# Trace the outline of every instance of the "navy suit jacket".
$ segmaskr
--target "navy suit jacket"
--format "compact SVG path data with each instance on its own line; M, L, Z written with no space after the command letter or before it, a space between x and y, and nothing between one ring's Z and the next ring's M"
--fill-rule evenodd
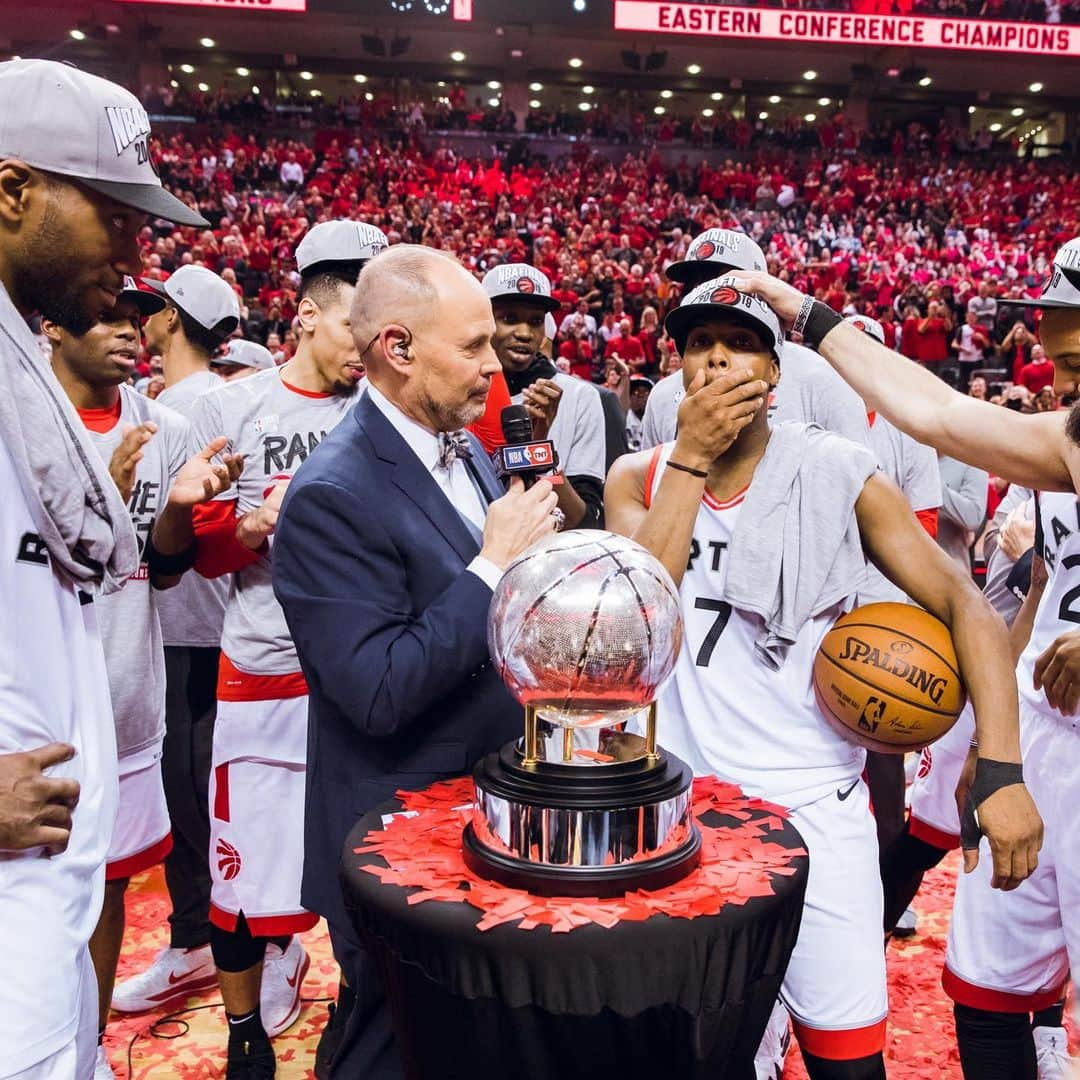
M403 788L421 788L436 780L466 773L475 761L521 733L522 713L490 663L486 634L490 587L465 567L480 547L437 483L374 403L365 396L313 453L289 486L273 544L273 580L310 687L303 903L345 933L351 932L338 881L343 842L358 817ZM490 500L503 493L484 451L474 439L474 474Z

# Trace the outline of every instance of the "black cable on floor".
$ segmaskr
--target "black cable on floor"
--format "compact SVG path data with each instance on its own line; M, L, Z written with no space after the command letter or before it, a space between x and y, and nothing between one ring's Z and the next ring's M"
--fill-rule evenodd
M127 1066L128 1080L134 1078L133 1065L133 1049L138 1039L145 1036L165 1040L181 1038L189 1032L190 1024L181 1017L195 1012L223 1007L223 1002L219 1001L181 1009L158 1018L143 1032L136 1032L132 1037L127 1048ZM301 998L302 1004L333 1003L336 999L332 997L313 999ZM179 1030L169 1033L162 1029L168 1025L176 1025Z

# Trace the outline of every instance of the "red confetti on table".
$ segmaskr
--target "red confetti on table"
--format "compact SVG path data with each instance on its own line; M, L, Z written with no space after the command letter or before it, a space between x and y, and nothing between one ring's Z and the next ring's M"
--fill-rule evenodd
M509 922L526 931L543 925L560 934L588 924L610 928L622 922L644 921L659 913L684 919L716 914L728 904L742 905L754 897L773 895L772 877L795 874L794 862L807 854L804 848L786 848L767 837L783 827L786 809L744 795L738 787L709 777L694 780L693 811L702 837L702 861L698 868L675 884L653 891L641 890L611 899L537 896L480 878L465 865L462 854L462 831L471 818L472 779L465 777L435 784L420 792L398 791L405 813L393 816L384 828L370 831L355 854L378 854L387 864L361 867L388 885L419 889L408 897L408 903L439 902L466 903L483 913L477 927L482 932ZM708 826L700 819L712 810L737 821L737 825Z

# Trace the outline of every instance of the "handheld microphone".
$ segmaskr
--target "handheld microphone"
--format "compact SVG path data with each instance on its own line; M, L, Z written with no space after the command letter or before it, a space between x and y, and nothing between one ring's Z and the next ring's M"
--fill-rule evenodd
M551 440L532 440L532 422L524 405L510 405L501 409L500 420L506 445L495 452L493 459L499 478L509 480L516 476L523 478L526 489L530 488L542 474L552 471L558 465L558 458Z

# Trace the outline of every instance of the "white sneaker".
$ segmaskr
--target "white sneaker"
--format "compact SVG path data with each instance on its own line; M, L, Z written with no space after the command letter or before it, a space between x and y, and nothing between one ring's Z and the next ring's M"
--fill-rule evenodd
M293 936L284 952L276 945L271 943L266 946L260 996L260 1005L262 1024L268 1036L272 1038L282 1033L295 1023L300 1014L302 984L310 965L310 958L297 937Z
M782 1080L785 1060L790 1047L791 1037L788 1012L781 1002L777 1001L774 1007L754 1060L755 1071L757 1080Z
M140 1012L180 1003L190 996L217 987L217 976L209 945L188 950L164 947L149 968L115 985L111 1003L114 1010L124 1013Z
M1038 1080L1065 1080L1075 1075L1072 1071L1072 1060L1069 1055L1066 1031L1061 1027L1044 1026L1033 1028L1033 1037L1035 1042Z
M117 1077L112 1068L107 1058L105 1050L102 1045L98 1045L94 1071L93 1076L93 1080L117 1080Z

